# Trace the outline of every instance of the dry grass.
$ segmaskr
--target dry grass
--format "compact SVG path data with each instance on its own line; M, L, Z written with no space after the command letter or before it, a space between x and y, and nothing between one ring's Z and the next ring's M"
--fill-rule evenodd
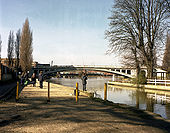
M104 102L99 99L91 99L87 97L86 93L80 93L80 98L78 103L75 102L75 96L73 96L73 88L63 86L54 84L51 84L50 94L51 98L49 104L47 101L47 83L44 83L44 90L37 87L30 87L32 86L25 87L20 96L19 102L17 103L13 100L6 102L0 104L0 119L1 117L0 125L0 131L3 132L67 132L79 132L90 133L97 132L102 133L107 132L149 132L147 133L154 132L160 133L163 132L170 132L170 123L157 115L152 114L148 115L148 113L136 109L125 105L114 104L109 102Z

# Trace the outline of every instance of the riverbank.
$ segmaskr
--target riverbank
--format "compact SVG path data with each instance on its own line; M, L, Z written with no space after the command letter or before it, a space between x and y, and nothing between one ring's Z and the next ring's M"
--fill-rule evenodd
M170 86L166 86L156 85L142 85L138 87L143 87L147 89L157 90L164 91L170 91ZM137 88L137 85L136 84L126 83L117 82L109 81L108 84L111 85L119 86L130 87Z
M79 100L77 104L75 101L74 88L63 86L56 84L50 84L50 103L47 102L47 84L45 81L43 90L38 87L32 87L32 85L25 87L20 95L19 103L16 103L14 99L7 102L0 103L0 131L5 132L87 132L125 132L155 132L157 133L170 132L170 121L166 120L155 114L133 108L126 105L116 104L98 99L90 99L87 93L80 92Z

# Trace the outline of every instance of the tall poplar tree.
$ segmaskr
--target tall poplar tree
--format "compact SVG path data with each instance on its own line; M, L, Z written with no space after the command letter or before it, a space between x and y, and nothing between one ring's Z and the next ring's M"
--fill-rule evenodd
M25 21L25 22L23 26L21 35L20 48L20 63L22 71L26 73L26 72L30 70L32 66L33 58L32 51L33 53L32 41L33 37L32 39L32 32L29 26L29 24L28 17Z
M165 51L163 60L163 64L162 67L166 70L170 72L170 34L167 34L166 48Z
M8 59L8 66L11 67L13 66L13 62L14 52L14 36L12 31L10 31L8 41L7 55Z
M19 49L20 45L21 36L20 29L19 29L16 34L15 48L15 54L16 62L16 66L17 70L19 66L19 58L20 48Z

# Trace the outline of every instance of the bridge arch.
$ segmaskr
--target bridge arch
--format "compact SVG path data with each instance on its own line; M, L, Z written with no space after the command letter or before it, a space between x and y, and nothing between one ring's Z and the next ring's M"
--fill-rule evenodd
M121 72L111 70L98 68L89 68L83 67L85 68L81 67L76 67L78 68L74 67L65 67L61 68L57 68L53 70L51 70L47 72L43 73L46 75L48 75L59 72L64 72L68 71L66 72L73 71L80 71L80 70L95 71L109 73L116 75L122 76L128 78L133 78L133 76L132 75Z

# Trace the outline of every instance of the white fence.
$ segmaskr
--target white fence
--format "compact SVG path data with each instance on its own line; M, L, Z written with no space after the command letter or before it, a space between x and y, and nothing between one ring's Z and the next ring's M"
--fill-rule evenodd
M166 80L152 79L147 79L147 83L149 84L160 85L166 85L164 86L170 85L170 80Z

